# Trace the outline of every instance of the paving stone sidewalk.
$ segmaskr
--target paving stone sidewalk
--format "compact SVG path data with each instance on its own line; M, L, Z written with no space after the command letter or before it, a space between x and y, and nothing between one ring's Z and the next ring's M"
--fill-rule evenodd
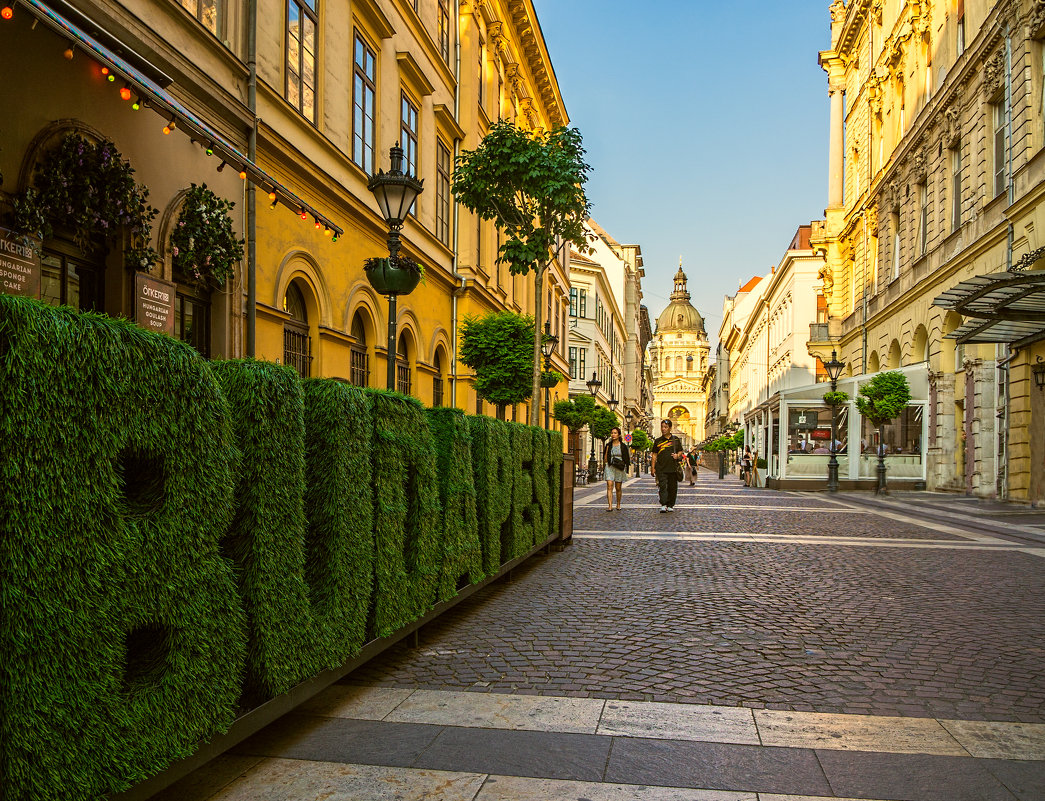
M673 514L658 513L653 483L647 476L627 485L623 512L606 512L600 488L577 488L574 543L563 552L538 557L423 628L417 649L403 642L167 793L162 801L339 798L487 801L522 799L617 801L785 801L852 798L911 801L1042 801L1045 786L1045 549L963 530L953 521L920 524L914 516L841 507L825 497L743 489L703 473L697 487L683 487ZM724 724L746 718L744 734ZM632 723L619 721L630 703ZM581 713L596 716L579 726Z

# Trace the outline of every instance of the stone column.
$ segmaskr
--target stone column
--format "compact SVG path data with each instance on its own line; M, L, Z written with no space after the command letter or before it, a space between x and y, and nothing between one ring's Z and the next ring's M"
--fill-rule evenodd
M833 68L829 80L830 115L829 156L829 181L828 208L839 208L843 206L843 134L844 126L843 105L844 83L841 75L835 75Z

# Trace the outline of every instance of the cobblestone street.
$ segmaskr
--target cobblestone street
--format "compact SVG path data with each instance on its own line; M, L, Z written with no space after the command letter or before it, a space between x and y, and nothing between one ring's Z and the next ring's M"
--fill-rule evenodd
M573 543L562 552L538 557L423 628L417 648L405 641L167 793L164 798L311 798L301 771L340 768L355 792L338 798L492 798L702 799L857 798L917 801L968 799L1040 799L1045 797L1045 561L1041 541L963 528L961 519L924 520L898 503L850 505L844 496L804 495L743 488L735 478L702 473L697 487L681 486L675 512L660 514L651 478L628 482L622 511L606 511L603 486L577 489ZM379 795L391 782L416 794Z

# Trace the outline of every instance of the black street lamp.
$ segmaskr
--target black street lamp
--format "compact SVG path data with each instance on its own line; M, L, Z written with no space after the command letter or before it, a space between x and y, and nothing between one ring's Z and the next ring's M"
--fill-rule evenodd
M625 416L625 421L628 434L631 434L633 421L634 419L632 412L628 410ZM632 446L632 460L636 468L636 476L638 475L637 468L637 464L638 460L635 458L634 449Z
M555 350L559 341L557 337L551 333L549 321L544 322L544 334L542 342L542 349L544 361L544 371L548 373L551 369L551 355ZM544 421L545 429L549 429L550 423L549 417L550 395L550 387L546 385L544 388Z
M423 181L403 172L403 151L398 142L390 150L390 170L386 173L380 169L368 181L368 188L374 194L381 212L389 228L388 238L389 266L395 268L395 261L400 249L400 230L416 198L423 190ZM386 292L389 304L387 355L387 388L394 391L396 386L397 295L412 292L413 286L406 290L388 287Z
M597 462L595 458L594 445L594 437L589 423L589 438L591 442L591 450L588 465L588 484L595 483L595 475L597 471ZM597 378L597 374L594 371L592 377L586 384L587 388L594 399L603 383Z
M831 441L830 456L828 466L828 492L838 492L838 480L837 437L836 433L837 421L837 403L831 403ZM837 382L845 365L837 359L836 353L833 349L831 360L823 365L831 382L831 393L835 392L837 388Z

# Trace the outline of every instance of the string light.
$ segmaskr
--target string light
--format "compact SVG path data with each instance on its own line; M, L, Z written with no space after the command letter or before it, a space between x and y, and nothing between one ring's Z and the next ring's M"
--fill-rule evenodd
M73 46L68 46L63 52L63 57L67 60L72 60L74 56L74 50Z
M300 213L300 217L303 221L307 219L307 213L305 209L301 207Z
M208 144L205 151L206 155L210 156L213 155L213 148L212 144Z
M332 242L336 243L338 241L339 237L340 236L336 233L333 235Z
M277 200L277 196L275 191L270 191L268 195L268 199L273 202Z
M244 181L247 177L247 173L244 169L239 172L239 177Z
M224 160L223 159L217 168L217 172L221 172L224 168L226 165L226 161Z
M315 220L315 229L319 231L322 227L322 225L318 218L317 217Z
M325 227L324 231L324 235L329 237L330 236L331 236L333 232L331 228L327 227Z
M169 135L172 131L176 129L176 119L172 115L172 117L162 130L165 135Z
M270 210L275 210L279 202L275 200L274 199L270 205Z
M126 101L131 99L132 95L131 89L125 84L120 90L120 95L122 99Z
M141 106L141 102L139 97L135 97L135 98L131 106L132 110L138 111Z
M13 8L9 6L4 6L0 11L0 16L5 20L9 20L13 18Z

